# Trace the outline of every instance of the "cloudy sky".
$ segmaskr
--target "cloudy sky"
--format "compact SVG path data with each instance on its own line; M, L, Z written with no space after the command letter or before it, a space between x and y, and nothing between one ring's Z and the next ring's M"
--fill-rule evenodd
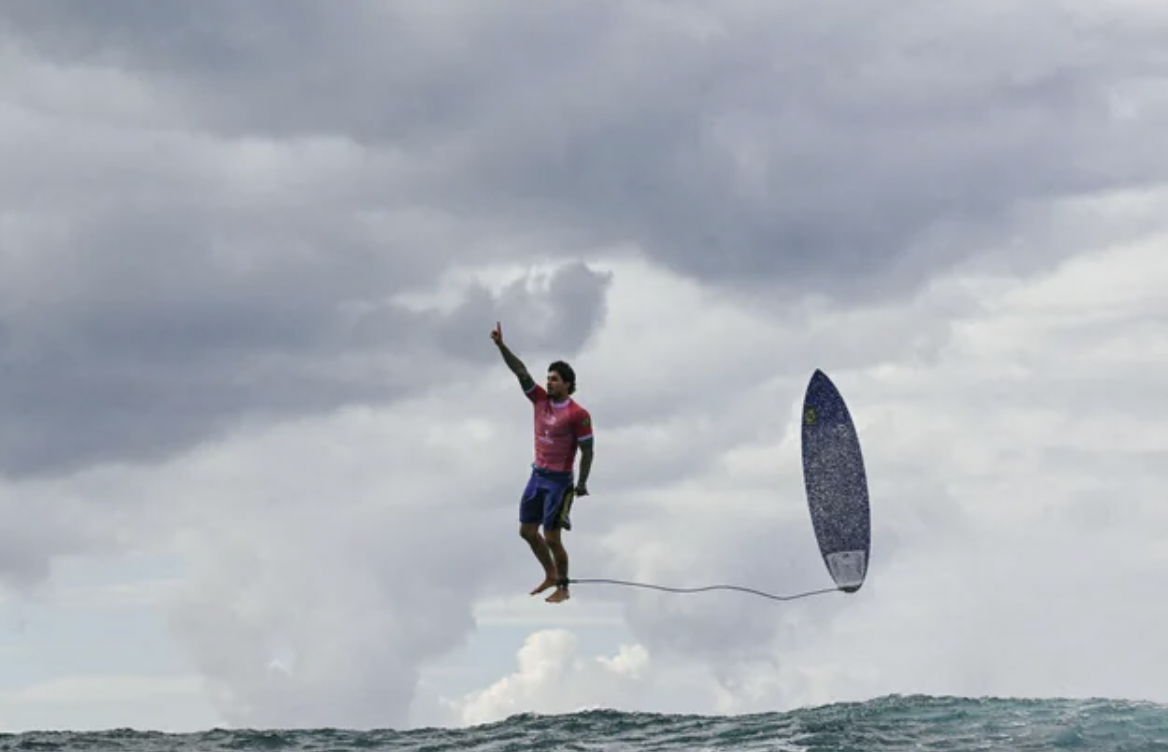
M265 2L36 1L0 6L0 729L467 725L517 714L586 708L735 714L902 693L1167 699L1168 431L1168 85L1168 9L1150 2L770 3L745 0L614 3ZM810 373L822 367L843 391L861 432L873 498L873 564L862 591L780 603L729 591L683 595L581 583L569 603L553 607L525 595L542 574L517 532L517 503L531 462L530 409L487 336L495 323L536 375L561 356L573 362L598 435L590 496L578 501L568 542L573 575L686 586L728 583L784 594L829 586L807 513L799 464L798 409Z

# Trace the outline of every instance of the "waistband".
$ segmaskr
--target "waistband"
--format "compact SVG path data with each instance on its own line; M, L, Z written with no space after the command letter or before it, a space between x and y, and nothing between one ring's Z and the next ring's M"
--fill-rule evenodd
M532 463L531 467L536 475L551 479L562 480L571 479L573 476L573 470L562 471L547 469Z

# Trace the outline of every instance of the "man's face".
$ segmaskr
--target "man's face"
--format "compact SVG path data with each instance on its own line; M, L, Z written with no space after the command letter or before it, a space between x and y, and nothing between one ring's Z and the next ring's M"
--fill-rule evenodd
M555 399L562 399L568 396L567 387L566 382L562 380L558 373L554 371L550 371L547 375L546 390L549 396Z

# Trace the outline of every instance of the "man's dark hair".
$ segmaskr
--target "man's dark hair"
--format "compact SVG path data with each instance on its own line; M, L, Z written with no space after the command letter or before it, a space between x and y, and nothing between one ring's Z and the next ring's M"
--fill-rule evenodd
M576 390L576 376L574 371L569 364L561 360L557 360L549 365L547 370L558 374L562 380L568 384L568 393L573 394Z

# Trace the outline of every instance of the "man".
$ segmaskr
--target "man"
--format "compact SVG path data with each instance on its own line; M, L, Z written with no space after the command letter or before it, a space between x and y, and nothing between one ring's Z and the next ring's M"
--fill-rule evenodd
M523 392L533 404L535 438L532 471L520 502L520 535L530 546L545 572L545 580L531 592L533 596L553 587L554 591L545 601L558 604L569 598L568 575L568 557L561 538L562 531L571 529L569 514L574 497L588 495L587 482L592 465L594 441L590 413L571 398L576 388L576 374L566 362L556 361L549 365L546 377L546 388L537 385L525 366L508 348L503 341L499 322L491 334L505 362L518 379ZM573 486L573 470L577 448L581 454L579 480Z

